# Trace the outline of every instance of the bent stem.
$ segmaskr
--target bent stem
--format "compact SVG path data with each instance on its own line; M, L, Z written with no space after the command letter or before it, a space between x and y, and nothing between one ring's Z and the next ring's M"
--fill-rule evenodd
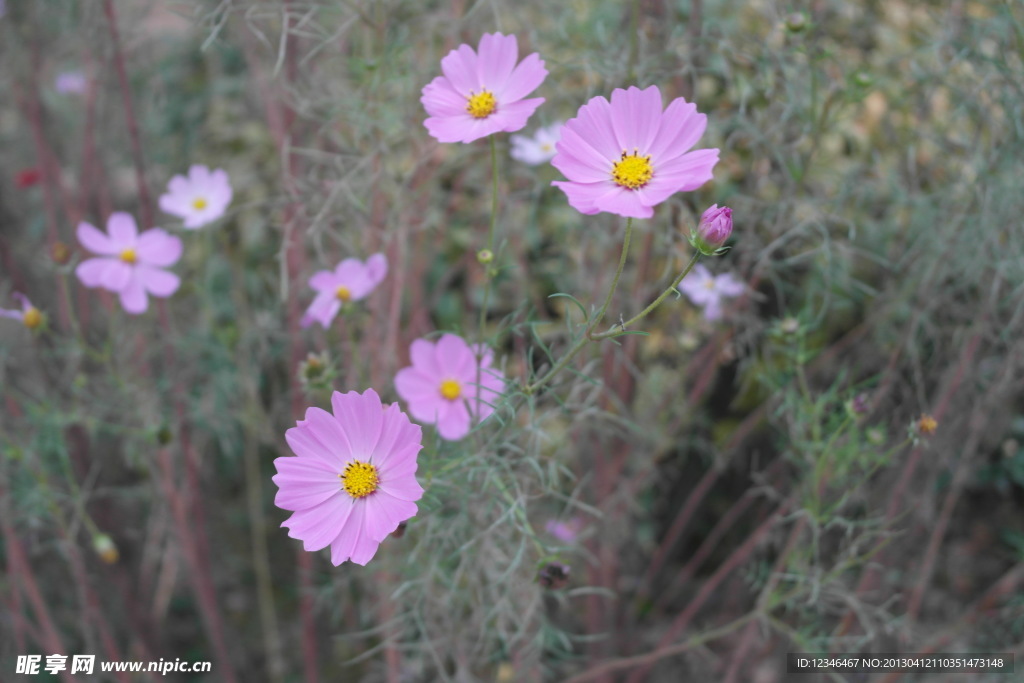
M629 244L632 223L631 218L628 223L618 270L608 295L594 320L562 359L543 376L532 384L528 384L523 387L524 394L531 395L547 383L559 372L564 369L576 354L590 341L599 341L628 334L626 328L643 319L652 312L670 295L676 292L679 284L698 262L701 256L699 251L695 252L687 265L674 280L654 301L638 314L626 321L613 324L606 332L594 334L593 330L599 324L605 313L617 286L624 264Z

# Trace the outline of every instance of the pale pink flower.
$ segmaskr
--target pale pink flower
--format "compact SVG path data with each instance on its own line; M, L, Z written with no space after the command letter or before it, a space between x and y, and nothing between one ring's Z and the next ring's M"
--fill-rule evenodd
M126 312L133 314L144 313L148 307L148 294L161 298L170 296L181 286L178 276L164 269L175 264L182 254L182 240L157 227L139 234L135 220L129 213L115 212L108 218L106 234L87 222L80 223L77 228L78 239L85 248L101 257L88 259L77 265L76 274L85 287L99 287L119 294L122 306Z
M88 84L86 76L82 73L78 71L70 71L59 73L55 80L55 89L58 93L65 94L82 94L86 92Z
M744 283L728 272L714 277L705 266L698 264L682 281L679 285L679 290L683 293L695 304L704 308L704 315L707 320L714 321L722 318L722 302L724 298L737 297L745 291Z
M555 145L559 141L561 128L564 124L560 122L537 130L532 138L524 135L510 135L511 147L510 155L515 159L529 165L538 165L550 161L556 153Z
M281 457L273 461L278 473L272 479L279 489L274 505L294 513L281 525L289 529L288 536L302 540L305 551L318 551L330 545L332 563L336 566L348 560L364 565L373 558L381 542L403 522L417 513L416 501L422 497L423 489L416 480L417 456L422 447L422 432L395 403L385 408L373 388L364 392L332 393L333 414L316 407L309 408L303 419L285 433L286 441L297 457Z
M500 131L511 132L521 130L544 98L523 99L543 82L548 73L537 53L531 54L517 65L518 47L516 36L496 33L483 35L477 52L464 43L440 61L443 73L422 89L421 100L429 116L424 123L430 134L442 143L457 142L468 143Z
M569 544L575 541L583 527L583 523L581 519L576 516L568 520L564 521L549 520L545 526L546 531L556 538L564 543Z
M188 176L174 175L168 184L168 191L158 199L160 207L164 212L183 218L185 229L197 229L221 217L225 212L232 199L233 192L228 175L222 168L211 171L208 167L201 165L192 165L189 170Z
M636 87L614 90L610 102L599 95L581 107L576 117L565 122L552 164L569 180L552 182L566 193L571 206L585 214L608 212L627 217L650 218L653 214L653 208L677 192L695 190L712 178L712 170L718 159L719 149L689 150L705 132L707 116L697 113L695 105L677 97L663 112L660 90L655 86L642 90Z
M21 305L21 309L0 309L0 317L15 319L21 321L28 329L33 330L39 326L43 321L43 315L31 302L25 295L15 291L12 296L20 301Z
M338 264L333 271L325 270L316 272L309 280L309 285L318 293L302 318L301 325L306 328L315 321L327 329L344 304L363 299L385 278L388 268L387 260L384 254L378 253L368 258L365 263L355 258L345 259Z
M400 397L407 402L413 418L423 423L436 424L440 436L447 440L459 440L468 434L473 419L482 420L493 413L493 405L504 390L504 376L492 368L493 352L480 345L469 346L459 335L445 334L435 343L422 339L414 341L410 348L412 366L400 369L395 378L395 387Z

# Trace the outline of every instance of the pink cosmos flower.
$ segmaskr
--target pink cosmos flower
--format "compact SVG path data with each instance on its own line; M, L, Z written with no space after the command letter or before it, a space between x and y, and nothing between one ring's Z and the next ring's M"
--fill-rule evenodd
M3 317L20 320L30 331L36 329L43 321L43 315L31 302L25 295L15 291L13 295L21 304L21 310L13 309L0 309L0 317Z
M232 200L233 192L228 175L223 169L217 169L211 172L208 167L201 165L192 165L189 170L188 176L176 175L168 182L168 191L159 200L160 208L167 213L183 218L185 229L197 229L221 217Z
M477 52L464 43L440 61L443 73L422 89L421 100L429 116L424 123L430 134L440 142L459 142L468 143L500 131L511 132L521 130L544 98L523 99L543 82L548 73L537 53L531 54L517 65L518 46L516 37L496 33L483 35Z
M355 258L346 259L340 262L333 271L326 270L315 273L309 280L309 285L317 291L317 295L301 320L302 327L307 327L315 321L327 328L345 303L364 299L386 276L388 268L387 260L384 254L378 253L368 258L365 263Z
M575 541L583 527L583 522L579 517L574 517L566 521L549 520L545 526L546 531L559 540L568 544Z
M154 228L139 234L135 220L129 213L115 212L108 218L106 235L88 222L78 224L77 235L80 242L86 249L103 256L85 260L76 267L76 275L87 288L100 287L119 294L122 306L129 314L140 314L148 309L148 294L161 298L171 296L181 284L177 275L163 269L176 263L182 254L182 241L159 228Z
M608 212L627 217L648 218L653 215L653 208L676 192L695 190L712 178L712 170L718 159L719 149L706 149L688 152L702 135L706 127L706 116L696 112L696 106L680 98L674 99L663 112L661 94L656 85L643 90L635 87L613 90L611 102L600 96L593 98L578 111L577 117L566 122L552 163L569 180L552 182L566 193L571 206L585 214Z
M423 489L416 480L417 456L422 447L422 432L395 403L385 408L373 388L364 392L332 393L332 413L312 406L294 428L287 430L285 439L297 457L281 457L273 461L278 473L272 479L279 489L274 505L294 513L283 524L290 537L302 540L306 551L316 551L331 545L331 561L336 566L348 560L364 566L375 555L380 543L403 522L416 514Z
M504 378L497 370L492 369L493 353L480 345L469 346L459 335L445 334L435 343L422 339L414 341L410 348L412 366L400 369L395 378L395 387L400 397L407 402L413 418L423 423L436 424L440 436L447 440L459 440L469 433L472 418L484 419L493 413L493 404L504 390ZM478 365L477 358L478 353L483 353Z
M564 124L560 122L538 129L532 138L521 135L511 135L510 140L512 145L510 154L515 159L529 165L538 165L550 161L556 153L555 145L559 141L561 128Z
M745 291L745 284L728 272L714 277L705 266L698 264L683 280L678 287L695 305L704 306L704 317L711 322L722 318L722 302L723 298L738 296Z
M733 230L732 211L729 207L720 207L716 204L708 208L703 214L696 229L692 231L690 241L691 245L705 255L715 255L721 253L724 245L731 235Z

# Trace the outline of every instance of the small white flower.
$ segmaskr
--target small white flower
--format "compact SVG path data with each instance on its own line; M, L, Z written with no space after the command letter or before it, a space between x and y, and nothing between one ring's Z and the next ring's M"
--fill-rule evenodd
M563 124L560 122L538 129L532 138L520 135L512 135L510 139L512 143L511 156L517 160L530 165L538 165L550 161L556 154L555 144L560 140L561 129Z
M190 167L188 176L176 175L169 181L167 193L161 196L159 202L160 207L164 212L183 218L185 229L197 229L221 217L230 203L233 195L228 174L222 169L210 170L206 166L194 165Z
M722 299L739 296L745 289L745 284L730 273L726 273L716 276L712 275L706 267L698 264L683 280L678 287L694 304L704 308L704 315L707 320L714 321L722 318Z

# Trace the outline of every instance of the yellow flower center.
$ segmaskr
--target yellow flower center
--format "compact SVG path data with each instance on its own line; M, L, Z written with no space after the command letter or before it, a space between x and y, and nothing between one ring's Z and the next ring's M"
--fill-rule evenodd
M479 93L469 95L466 111L475 118L480 119L486 118L496 110L497 104L496 100L493 94L487 90L483 90Z
M26 327L31 330L34 329L40 325L42 321L42 314L36 307L29 307L23 314L23 322Z
M121 260L128 264L132 264L136 263L137 259L136 252L134 248L126 248L121 252L120 256Z
M336 288L336 296L340 301L345 302L350 301L351 297L351 292L349 288L343 285L341 285Z
M715 281L712 279L708 279L705 283L704 285L706 289L710 290L714 290L715 288Z
M541 146L542 151L547 152L548 152L552 151L553 147L550 143L543 143Z
M195 210L200 211L206 208L208 204L204 198L200 197L193 200L192 205Z
M377 490L379 483L378 469L368 462L354 461L347 465L343 473L340 476L343 488L354 498L362 498Z
M647 184L653 176L653 168L650 162L650 156L640 156L635 148L634 153L629 155L624 149L620 161L614 163L612 170L612 178L619 185L628 189L633 190L640 188Z
M440 392L443 398L452 402L461 396L461 386L456 380L446 379L440 384Z

